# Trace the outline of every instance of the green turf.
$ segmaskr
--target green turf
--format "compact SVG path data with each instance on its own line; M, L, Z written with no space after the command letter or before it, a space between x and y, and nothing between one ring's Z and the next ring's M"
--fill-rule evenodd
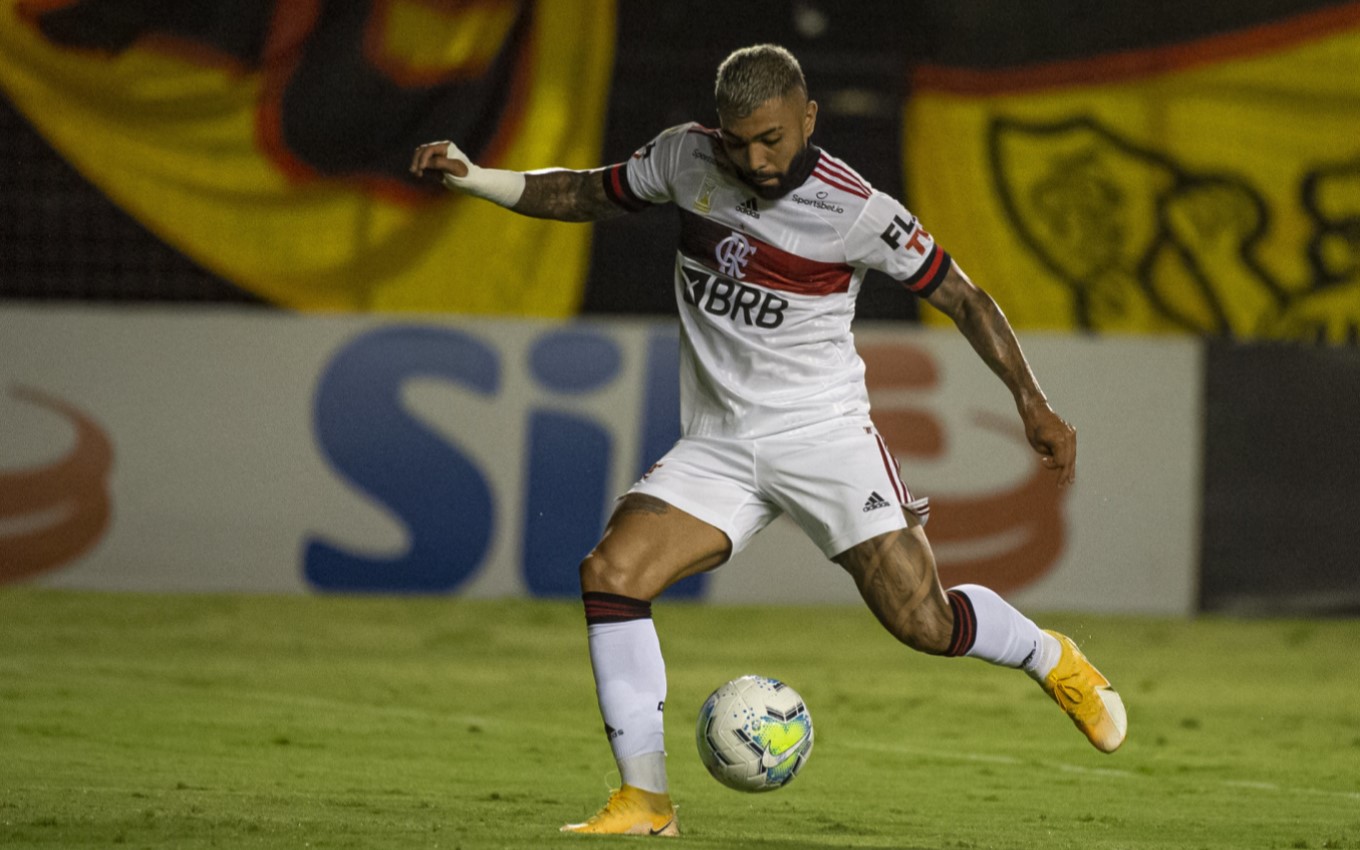
M616 779L595 705L579 605L563 602L106 595L12 589L0 593L0 847L577 848L660 840L559 836L556 825L591 814ZM1065 616L1041 618L1074 636L1121 689L1130 708L1131 738L1115 756L1099 755L1024 675L974 661L926 658L897 647L863 610L836 608L727 608L658 603L656 617L669 664L668 741L685 848L1360 848L1360 622L1176 621ZM746 796L723 788L703 772L693 747L693 716L710 689L748 671L785 678L804 694L816 723L817 746L803 774L783 791Z

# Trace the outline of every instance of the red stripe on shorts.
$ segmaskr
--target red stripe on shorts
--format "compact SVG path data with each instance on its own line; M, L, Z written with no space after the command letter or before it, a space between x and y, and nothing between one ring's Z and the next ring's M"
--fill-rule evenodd
M904 506L911 501L910 495L898 472L896 460L889 452L885 443L880 435L874 434L876 439L884 465L897 497L900 505Z

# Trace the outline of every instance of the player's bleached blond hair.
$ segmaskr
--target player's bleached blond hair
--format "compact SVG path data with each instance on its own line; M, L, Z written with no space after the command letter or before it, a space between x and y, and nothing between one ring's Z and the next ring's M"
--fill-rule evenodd
M800 65L791 52L780 46L772 44L760 44L735 50L719 65L715 89L716 106L719 113L743 119L768 100L786 96L796 90L807 96L807 87Z

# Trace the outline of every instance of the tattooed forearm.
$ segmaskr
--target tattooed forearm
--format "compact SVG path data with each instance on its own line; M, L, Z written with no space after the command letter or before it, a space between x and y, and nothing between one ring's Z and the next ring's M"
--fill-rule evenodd
M624 210L606 197L601 176L598 172L563 170L527 174L523 195L513 208L515 212L532 217L578 222L603 220L623 214Z
M987 293L973 285L955 266L949 272L944 282L930 298L931 303L949 315L980 357L1011 391L1020 406L1044 401L1044 397L1007 319L996 303Z
M1042 394L1009 324L1000 310L991 298L983 294L963 314L958 327L990 369L1001 378L1019 401L1042 400Z

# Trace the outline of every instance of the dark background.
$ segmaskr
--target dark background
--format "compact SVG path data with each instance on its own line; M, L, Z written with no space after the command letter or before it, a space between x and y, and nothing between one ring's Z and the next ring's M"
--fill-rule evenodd
M716 65L733 49L763 40L784 44L798 56L821 109L815 142L849 163L876 186L911 203L910 187L903 186L901 116L910 70L921 63L980 68L1008 67L1186 41L1328 6L1347 5L1339 0L1230 0L1224 3L1047 1L1041 5L1010 0L866 0L847 4L824 0L766 0L762 2L619 0L614 70L601 164L623 160L664 128L690 120L713 125L712 88ZM117 208L60 159L4 97L0 100L0 298L261 303L259 298L202 269L166 245ZM656 210L596 227L583 313L668 315L674 312L670 278L677 227L671 210ZM247 57L259 53L251 38L268 6L260 0L213 13L212 0L195 0L168 14L146 0L84 0L68 13L55 13L52 37L76 38L70 20L85 15L84 41L90 39L89 17L103 21L94 34L119 44L150 27L189 32ZM858 316L869 319L910 320L917 318L917 303L882 276L871 273L860 296ZM333 11L345 19L363 16L363 3Z

